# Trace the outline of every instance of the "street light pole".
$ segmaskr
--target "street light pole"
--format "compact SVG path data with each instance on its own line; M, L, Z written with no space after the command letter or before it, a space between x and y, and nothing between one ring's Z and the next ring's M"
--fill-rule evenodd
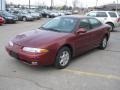
M29 1L29 10L30 8L30 4L31 4L30 0Z
M53 8L53 0L51 0L51 11Z

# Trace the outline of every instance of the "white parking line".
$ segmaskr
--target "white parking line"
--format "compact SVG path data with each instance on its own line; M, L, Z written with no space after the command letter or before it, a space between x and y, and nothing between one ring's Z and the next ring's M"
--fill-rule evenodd
M72 73L77 75L84 76L89 76L103 78L113 80L113 79L116 80L120 80L120 77L115 75L107 74L96 73L88 72L84 72L79 70L73 69L64 69L63 71Z

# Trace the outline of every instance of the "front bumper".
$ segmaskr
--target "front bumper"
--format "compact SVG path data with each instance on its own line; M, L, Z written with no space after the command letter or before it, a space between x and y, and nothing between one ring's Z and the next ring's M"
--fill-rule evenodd
M17 20L15 19L6 19L6 21L5 19L6 23L16 23Z
M17 49L16 47L12 47L8 45L7 47L6 45L6 49L9 55L17 59L26 63L30 65L49 65L53 63L53 60L51 60L52 58L50 60L50 56L49 53L37 54L36 54L25 52L21 49L21 46L17 46Z

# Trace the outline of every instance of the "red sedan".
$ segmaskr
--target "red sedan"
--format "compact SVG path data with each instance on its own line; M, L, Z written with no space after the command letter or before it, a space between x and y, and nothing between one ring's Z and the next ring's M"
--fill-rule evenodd
M4 18L0 17L0 25L4 24L5 22Z
M11 40L9 42L7 46L6 45L6 49L10 56L14 57L22 61L32 65L47 65L54 64L55 66L56 67L60 69L65 68L69 63L72 57L74 57L86 52L94 48L98 47L101 49L105 49L107 45L107 43L109 39L110 34L109 29L110 31L110 26L103 24L98 20L94 18L90 17L70 16L61 16L63 17L58 17L53 19L42 26L36 30L30 31L20 34L16 36Z

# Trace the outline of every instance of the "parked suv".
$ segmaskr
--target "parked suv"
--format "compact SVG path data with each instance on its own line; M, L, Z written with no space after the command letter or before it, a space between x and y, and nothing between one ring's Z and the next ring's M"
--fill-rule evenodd
M95 17L101 21L102 23L109 24L111 27L111 31L115 30L113 29L120 26L120 17L118 13L114 11L92 11L88 13L85 15Z

